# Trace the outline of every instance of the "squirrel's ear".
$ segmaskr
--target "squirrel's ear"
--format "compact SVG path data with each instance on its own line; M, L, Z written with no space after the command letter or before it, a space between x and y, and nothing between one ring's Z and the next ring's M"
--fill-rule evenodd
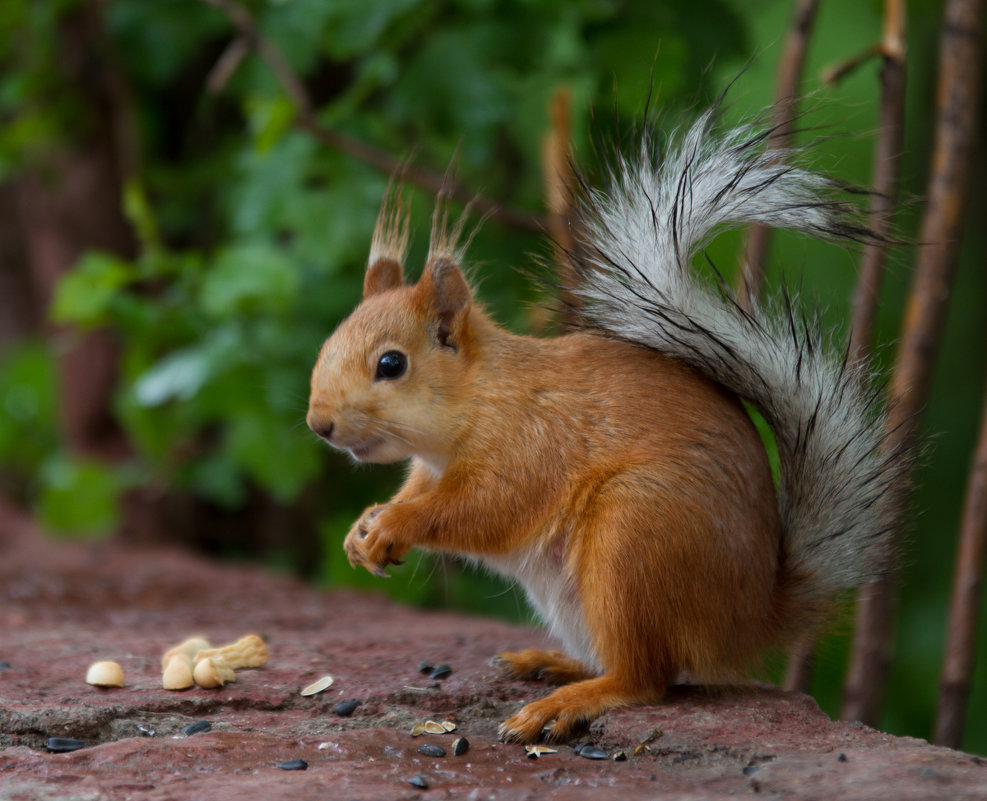
M365 274L363 285L363 298L365 299L370 296L402 285L403 281L402 268L401 264L393 259L384 257L375 260L369 265Z
M381 206L375 226L363 287L363 298L400 286L403 282L402 265L406 257L409 241L409 219L408 208L404 201L401 188L394 185L393 181L389 185Z
M471 293L465 278L455 262L444 256L429 261L417 285L418 291L424 294L424 299L434 320L435 325L434 330L436 339L440 345L457 350L463 338L468 314L471 304Z

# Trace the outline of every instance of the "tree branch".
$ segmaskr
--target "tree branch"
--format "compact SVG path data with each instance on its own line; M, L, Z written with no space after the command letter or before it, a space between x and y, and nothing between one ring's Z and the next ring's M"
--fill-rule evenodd
M946 0L940 38L940 53L934 147L929 187L920 238L922 243L906 312L904 329L891 388L891 403L885 444L890 453L914 447L917 441L922 410L926 402L935 356L939 345L961 241L971 175L972 154L977 140L981 94L983 0ZM850 669L845 690L842 717L874 724L879 712L890 664L891 640L895 611L893 570L888 577L861 588Z
M818 0L798 0L786 40L776 79L774 118L777 133L773 138L773 146L782 150L790 144L797 100L804 70L809 42L818 6ZM755 225L750 228L741 266L741 282L738 292L740 303L748 308L759 295L763 282L766 259L771 237L771 229L762 225Z
M946 645L934 739L935 744L956 748L960 747L964 728L974 662L976 635L983 585L985 562L987 555L987 386L985 386L984 403L978 444L969 475L958 547Z
M318 120L309 94L303 82L274 43L260 33L250 12L234 0L200 0L223 12L238 30L241 39L249 44L268 65L295 107L297 115L296 124L327 146L351 156L389 175L400 173L405 180L434 194L442 192L464 205L468 203L481 214L497 220L505 225L525 231L541 233L546 229L542 217L503 207L494 201L473 191L450 176L411 166L381 149L335 131L325 126ZM228 74L214 78L218 84L227 79Z

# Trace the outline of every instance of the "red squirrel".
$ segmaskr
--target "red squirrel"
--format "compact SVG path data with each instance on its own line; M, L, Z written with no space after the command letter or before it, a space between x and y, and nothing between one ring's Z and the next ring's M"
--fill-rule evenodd
M496 659L510 675L561 685L549 695L526 705L500 726L504 741L566 740L591 720L620 705L656 703L683 671L693 680L733 680L750 670L763 650L791 643L813 631L839 591L872 577L900 515L904 457L883 447L884 412L866 365L850 364L825 348L817 323L797 313L788 297L778 310L741 308L729 291L694 274L691 258L716 227L757 222L845 240L866 237L829 181L792 163L792 154L765 149L766 134L750 126L719 134L713 110L661 151L645 135L639 156L611 164L608 188L584 187L571 259L576 277L578 331L546 339L515 335L498 326L475 300L462 271L464 216L450 227L447 204L437 203L427 263L415 284L403 281L409 222L398 191L385 198L371 244L361 303L322 345L312 376L307 425L325 441L364 463L411 461L408 477L391 501L365 510L343 542L349 561L381 576L415 547L464 555L518 581L565 651L502 653ZM781 466L777 489L761 438L740 398L756 406L775 433Z

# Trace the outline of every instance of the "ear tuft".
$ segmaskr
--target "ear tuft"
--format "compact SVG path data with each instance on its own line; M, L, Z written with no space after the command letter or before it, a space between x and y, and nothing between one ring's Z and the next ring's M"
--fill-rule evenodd
M363 297L366 298L373 294L400 286L403 282L403 264L407 253L409 241L409 210L404 201L402 189L395 186L393 178L387 188L378 216L373 235L364 283Z

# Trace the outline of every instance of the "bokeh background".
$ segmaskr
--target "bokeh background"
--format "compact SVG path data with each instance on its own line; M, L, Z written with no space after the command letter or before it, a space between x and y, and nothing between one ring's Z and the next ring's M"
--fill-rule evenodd
M390 173L379 154L438 177L455 160L457 181L526 221L545 213L542 149L554 97L568 92L574 157L593 171L592 131L619 142L641 117L647 100L668 126L707 105L732 81L725 117L746 119L771 103L791 0L253 0L242 4L283 62L280 79L222 10L199 0L5 0L0 6L0 496L30 509L54 538L104 537L183 544L223 559L255 560L326 586L365 586L411 603L528 620L522 597L513 588L444 558L415 557L387 583L349 568L339 545L364 505L387 498L401 480L401 466L363 468L322 447L304 426L309 371L322 340L357 301L372 227ZM922 430L926 438L903 566L895 656L882 726L892 732L928 738L931 732L961 502L977 429L987 355L983 147L970 167L975 176L963 252ZM879 60L869 60L834 86L822 83L822 70L862 53L881 37L882 5L874 0L821 0L804 83L820 168L856 184L870 182L878 112ZM519 332L546 328L545 298L529 274L553 254L544 235L491 217L472 245L470 269L497 320ZM908 77L900 237L915 239L929 162L941 4L909 2ZM773 241L768 292L785 283L819 308L837 343L845 339L857 254L782 235ZM879 311L877 347L884 370L892 363L916 248L893 251ZM837 714L853 613L848 607L821 646L813 691L826 711ZM965 748L987 754L987 627L981 618L979 655ZM413 266L424 257L433 195L414 189ZM735 273L744 240L726 232L706 253L727 276ZM303 96L329 140L298 120L297 97ZM297 78L292 98L283 77Z

